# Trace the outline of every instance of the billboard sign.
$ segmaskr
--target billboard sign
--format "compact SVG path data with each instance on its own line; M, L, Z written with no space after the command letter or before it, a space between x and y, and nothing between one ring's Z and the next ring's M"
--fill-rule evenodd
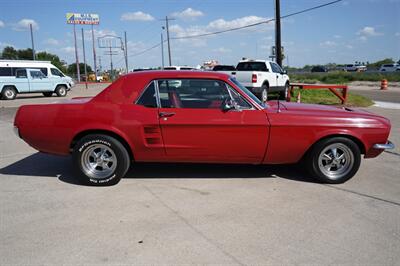
M67 13L66 16L67 24L75 24L94 25L98 25L99 23L99 15L97 14L90 14L72 13Z

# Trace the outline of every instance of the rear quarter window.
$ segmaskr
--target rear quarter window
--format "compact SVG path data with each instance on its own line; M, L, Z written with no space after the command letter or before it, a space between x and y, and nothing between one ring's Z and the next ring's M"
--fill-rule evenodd
M0 76L13 76L12 73L12 68L10 67L0 67Z

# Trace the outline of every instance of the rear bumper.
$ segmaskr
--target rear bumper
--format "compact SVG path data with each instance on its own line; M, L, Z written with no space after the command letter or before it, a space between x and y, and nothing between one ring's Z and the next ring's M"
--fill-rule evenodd
M390 141L389 141L385 144L374 144L373 147L375 149L385 150L388 149L394 149L395 147L395 145Z

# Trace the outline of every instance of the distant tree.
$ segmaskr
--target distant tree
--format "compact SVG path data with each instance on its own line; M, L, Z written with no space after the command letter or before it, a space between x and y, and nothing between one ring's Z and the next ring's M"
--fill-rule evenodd
M67 68L65 66L65 62L61 60L60 59L58 56L44 51L45 52L40 52L36 54L36 59L38 60L47 61L51 61L51 63L63 72L65 73L67 70Z
M28 49L21 49L17 50L18 59L21 60L33 60L33 52L31 48L26 48Z
M377 61L366 66L369 68L374 69L378 69L381 65L386 64L393 64L394 62L395 61L391 58L385 58L385 59Z
M13 60L18 59L18 55L17 51L14 47L8 46L6 46L3 50L1 54L1 58L4 59L8 59Z
M72 74L76 76L77 75L76 70L76 63L73 63L69 65L68 64L67 73ZM80 63L79 66L80 74L83 75L84 73L84 69L85 65L84 63ZM92 72L92 67L91 69L90 65L87 65L87 71L88 73Z

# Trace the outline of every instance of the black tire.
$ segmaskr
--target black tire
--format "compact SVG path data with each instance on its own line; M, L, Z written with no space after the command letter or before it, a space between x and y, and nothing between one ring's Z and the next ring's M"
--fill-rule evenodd
M56 93L58 97L65 97L67 94L67 87L64 85L58 85L55 90L55 94Z
M112 137L105 135L95 134L97 135L88 135L79 140L75 146L73 152L73 159L76 172L80 181L85 184L96 186L105 186L114 185L118 183L128 170L131 162L130 157L126 149L119 141Z
M359 168L361 160L361 154L360 149L356 143L348 138L340 137L332 137L334 138L324 139L315 144L308 153L305 162L309 173L316 179L323 183L336 184L344 183L355 175ZM332 151L336 148L336 152Z
M290 83L286 82L284 91L279 92L279 96L280 100L286 100L288 95L289 89L289 84Z
M270 86L266 83L262 85L261 92L259 97L262 102L266 102L268 99L269 87Z
M43 95L46 97L52 97L53 92L43 92Z
M5 86L2 90L1 97L2 99L7 100L14 100L16 98L17 92L15 88L11 86Z

